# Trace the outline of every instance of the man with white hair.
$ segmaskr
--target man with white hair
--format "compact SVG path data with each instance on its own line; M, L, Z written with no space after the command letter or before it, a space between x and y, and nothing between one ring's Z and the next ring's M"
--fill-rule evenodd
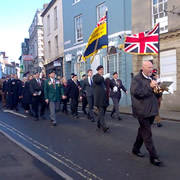
M149 152L150 157L150 161L153 165L158 166L162 164L163 162L159 160L153 142L152 137L151 126L153 123L155 116L158 115L158 103L156 95L153 90L157 85L156 81L151 79L151 77L153 70L153 64L149 61L144 61L142 66L142 70L133 78L130 91L131 91L132 105L133 116L138 119L138 120L140 127L139 126L137 137L133 147L132 153L137 156L139 157L143 157L143 155L140 151L140 147L141 149L143 142Z

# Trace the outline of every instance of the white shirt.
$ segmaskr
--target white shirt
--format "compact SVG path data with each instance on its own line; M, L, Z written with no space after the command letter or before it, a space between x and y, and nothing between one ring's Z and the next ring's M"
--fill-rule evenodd
M55 79L51 78L50 79L53 84L55 81Z
M147 79L152 80L152 78L147 76L142 72L142 75Z
M91 82L93 82L92 77L89 77L88 75L88 81L90 85L92 85Z

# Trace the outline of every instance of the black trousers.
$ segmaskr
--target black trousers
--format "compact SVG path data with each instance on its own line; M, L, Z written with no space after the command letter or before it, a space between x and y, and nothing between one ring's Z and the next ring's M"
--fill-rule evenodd
M82 96L82 110L83 112L86 111L87 104L88 104L87 100L85 96Z
M74 97L72 98L71 99L71 106L72 114L74 115L78 115L78 109L77 111L78 103L78 98Z
M119 111L119 105L120 97L112 97L113 104L114 106L113 107L112 114L114 114L115 113L117 118L120 116Z
M104 106L99 106L97 107L98 109L98 122L97 120L98 125L99 125L103 128L107 127L106 126L105 119L106 108L108 107Z
M138 132L135 143L134 144L133 149L135 152L139 152L141 147L143 144L144 143L149 153L151 159L152 157L152 159L157 158L157 155L156 150L153 143L152 136L151 125L153 124L155 116L151 116L153 117L148 117L140 118L138 119L140 126L138 130Z
M9 108L13 109L17 107L15 107L17 103L17 98L14 93L9 93L8 98L9 102L8 106L9 104Z
M68 112L67 108L67 104L68 100L67 99L63 99L61 102L63 103L62 112L67 113Z
M46 107L46 103L44 99L44 98L37 96L35 97L33 97L32 100L32 105L35 116L35 117L39 117L39 105L41 105L40 114L40 116L44 115L44 114Z
M94 119L94 114L93 110L94 104L94 96L87 96L86 98L89 106L89 110L88 114L90 119Z

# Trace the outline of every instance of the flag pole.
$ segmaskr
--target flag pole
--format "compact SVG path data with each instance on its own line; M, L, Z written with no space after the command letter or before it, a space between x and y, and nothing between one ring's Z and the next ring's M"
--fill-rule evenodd
M158 37L158 75L160 78L160 24L158 23L159 28Z
M99 37L96 41L95 48L94 47L94 52L96 51L98 43L99 43ZM92 57L90 63L92 64L93 61L96 53L94 53Z
M107 42L107 51L106 49L107 57L107 73L109 73L109 60L108 51L109 47ZM106 28L107 32L107 39L108 37L108 9L106 7L106 21L107 25L106 27L107 29Z

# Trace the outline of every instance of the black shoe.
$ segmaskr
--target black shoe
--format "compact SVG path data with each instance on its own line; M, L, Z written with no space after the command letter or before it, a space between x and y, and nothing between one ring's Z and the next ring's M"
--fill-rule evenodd
M75 115L75 118L79 118L79 116L77 115Z
M163 161L162 161L157 158L154 159L150 158L150 163L156 166L159 166L163 164Z
M86 110L83 110L83 112L86 116L87 114Z
M103 127L104 134L105 132L106 134L107 130L109 130L109 127Z
M41 115L41 118L44 120L46 120L46 117L43 115Z
M162 127L163 125L161 123L157 123L157 127Z
M93 119L91 119L91 122L97 122Z
M113 118L114 112L111 112L111 118Z
M18 111L20 109L17 108L14 110Z
M33 117L34 115L30 110L29 115Z
M120 116L119 115L118 120L122 120Z
M101 126L101 125L98 121L97 126L100 130Z
M40 119L37 117L35 117L35 121L38 121Z
M56 122L52 122L52 125L55 126L57 125Z
M144 157L144 156L141 152L137 152L133 150L132 149L132 153L137 156L140 157Z

